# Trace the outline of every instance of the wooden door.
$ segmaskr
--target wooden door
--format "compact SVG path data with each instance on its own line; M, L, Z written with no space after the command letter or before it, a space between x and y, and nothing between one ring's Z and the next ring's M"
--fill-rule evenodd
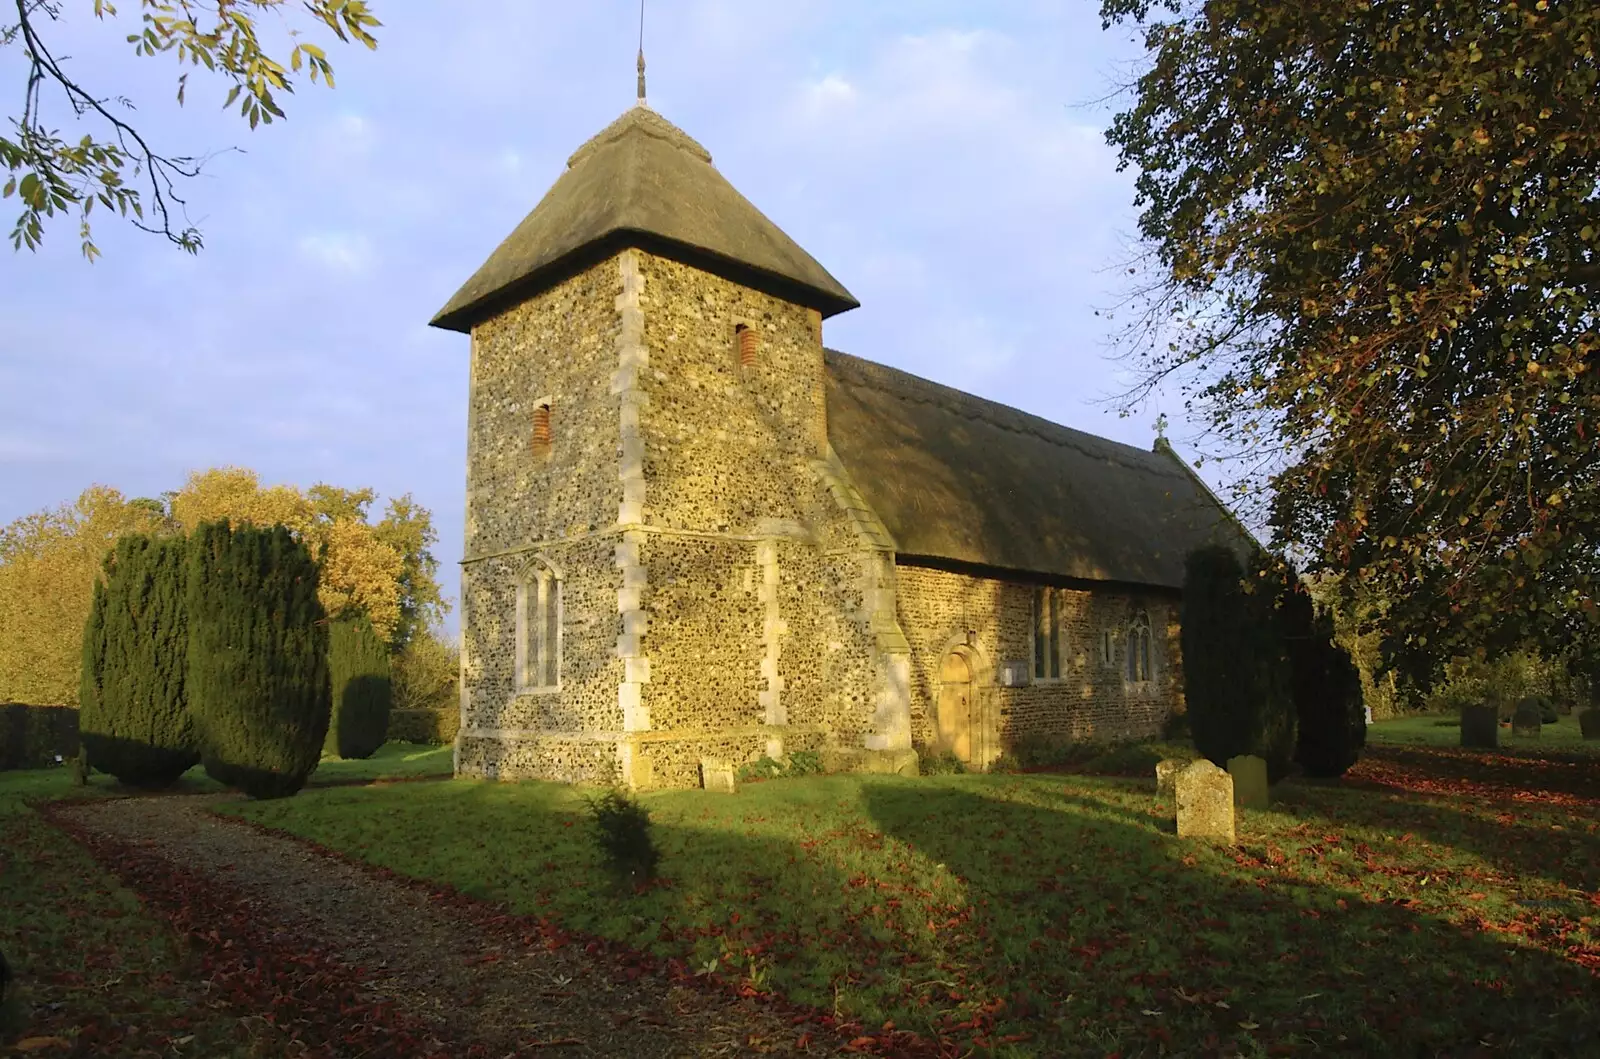
M963 762L972 761L972 673L969 664L960 654L953 652L946 656L941 666L937 720L939 742Z

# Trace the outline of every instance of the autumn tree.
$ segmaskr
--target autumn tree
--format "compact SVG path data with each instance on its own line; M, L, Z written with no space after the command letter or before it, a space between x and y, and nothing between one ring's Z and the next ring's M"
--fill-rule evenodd
M115 489L95 485L82 493L75 502L25 516L0 529L0 701L40 704L76 704L78 700L82 636L90 610L93 587L103 559L120 536L159 530L161 519L149 505L127 500Z
M370 520L374 492L317 485L303 493L292 486L263 486L254 472L234 467L192 473L182 488L159 497L128 500L115 490L97 486L85 491L76 503L26 516L0 530L0 701L75 704L79 687L80 641L90 606L92 585L103 558L119 537L131 533L185 533L208 521L288 526L320 560L319 596L329 616L364 614L390 649L399 650L421 629L438 620L445 611L431 548L436 539L430 512L407 495L389 499L382 519Z
M1237 458L1239 495L1268 496L1275 543L1382 600L1385 641L1423 675L1451 654L1503 643L1600 644L1600 445L1600 119L1600 6L1587 0L1330 0L1102 0L1103 21L1138 26L1150 60L1107 136L1136 176L1143 267L1126 336L1142 368L1143 386L1181 385L1194 412Z
M321 566L320 598L331 619L356 611L366 614L380 637L393 648L401 647L418 627L439 619L443 610L442 595L433 576L438 566L429 549L436 540L430 512L407 495L390 499L384 517L373 524L368 513L376 495L372 489L349 490L318 483L303 493L290 485L262 486L256 473L245 468L226 467L191 474L184 486L170 497L171 517L177 526L188 531L209 520L261 526L285 525L305 542Z
M165 153L139 130L133 104L87 72L75 69L52 41L68 0L16 0L12 19L0 22L0 54L13 47L24 74L20 109L0 136L0 165L8 172L2 195L19 198L22 208L11 234L14 247L38 247L47 218L77 212L83 255L92 260L99 253L91 237L90 216L96 203L192 253L201 249L202 234L184 219L180 182L199 175L204 158ZM303 37L302 25L322 30L341 43L354 41L375 49L373 30L381 25L362 0L126 0L139 16L137 25L108 0L74 0L70 7L120 30L136 56L170 55L177 61L176 99L186 103L189 73L203 66L224 109L236 106L251 129L285 116L281 103L302 76L334 86L334 70L322 46ZM55 124L60 115L70 115L87 128L81 137L63 133ZM283 26L288 38L278 46L263 41L263 30Z

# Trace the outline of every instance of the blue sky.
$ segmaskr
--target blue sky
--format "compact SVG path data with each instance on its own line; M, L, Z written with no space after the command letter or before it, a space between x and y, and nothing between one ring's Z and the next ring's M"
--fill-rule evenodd
M177 487L189 470L227 463L253 467L270 483L370 485L386 496L410 491L436 514L445 591L454 596L462 537L467 339L425 326L431 315L540 198L575 148L632 103L637 7L631 0L482 0L453 4L373 0L383 26L378 51L330 47L338 88L304 85L286 103L289 120L254 132L218 109L224 90L195 73L186 109L173 105L176 70L169 57L136 59L122 39L135 23L95 24L87 0L49 38L96 91L132 98L141 130L170 155L224 150L185 191L208 246L197 258L96 213L101 262L83 262L72 221L51 228L39 253L0 251L0 522L70 499L96 481L142 496ZM646 41L652 106L704 144L728 179L840 279L863 306L827 322L826 343L1121 441L1148 447L1158 410L1180 418L1176 399L1121 419L1104 403L1124 382L1101 310L1115 302L1134 224L1131 181L1102 137L1114 107L1100 104L1139 53L1124 29L1103 33L1090 0L922 0L913 2L650 0ZM14 48L0 55L0 84L22 87ZM62 132L74 135L69 112L56 109Z

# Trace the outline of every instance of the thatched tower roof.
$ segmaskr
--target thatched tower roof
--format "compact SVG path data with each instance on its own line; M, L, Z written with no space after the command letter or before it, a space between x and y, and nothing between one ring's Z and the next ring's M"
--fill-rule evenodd
M1149 451L1104 439L863 359L828 349L825 353L828 437L856 487L892 536L899 562L915 563L920 558L1076 579L1181 588L1187 552L1205 543L1222 542L1246 554L1259 546L1164 442Z
M648 250L818 310L826 317L859 305L855 298L815 260L750 203L712 166L710 154L688 135L641 103L631 108L572 155L563 174L534 209L430 322L435 326L463 332L496 310L544 290L576 271L631 245Z

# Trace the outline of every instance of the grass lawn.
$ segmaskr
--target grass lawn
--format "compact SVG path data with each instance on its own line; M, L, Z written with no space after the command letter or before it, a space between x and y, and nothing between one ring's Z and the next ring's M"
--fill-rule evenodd
M1378 722L1368 727L1368 741L1377 744L1459 747L1460 743L1459 718L1453 716L1419 715ZM1575 714L1560 717L1555 725L1543 725L1538 736L1515 735L1507 725L1500 728L1500 749L1511 754L1539 756L1548 751L1600 757L1600 741L1583 741L1578 719Z
M1499 778L1454 787L1439 777L1462 764L1446 751L1379 747L1341 785L1283 784L1272 811L1242 813L1240 846L1232 850L1180 842L1171 833L1171 808L1146 782L1051 774L816 778L751 784L731 798L693 790L647 794L662 852L663 883L640 895L621 896L609 885L588 839L583 793L557 785L459 781L310 791L287 801L227 805L224 810L291 831L373 863L534 914L876 1026L885 1022L994 1055L1289 1054L1600 1054L1600 775L1591 770L1552 792L1541 792L1545 763L1502 756L1481 764ZM1521 787L1495 786L1513 767ZM1405 755L1437 757L1433 772Z
M0 772L0 946L17 977L0 1012L0 1055L11 1040L32 1041L26 1054L45 1055L247 1057L285 1055L283 1037L257 1019L242 1019L211 1002L196 975L195 959L177 941L168 923L151 913L80 847L33 810L33 804L71 797L108 797L125 793L105 776L95 776L86 788L72 787L67 769ZM317 783L450 772L450 749L401 745L388 745L367 761L326 761L312 778ZM197 768L180 780L179 792L220 793L222 789Z

